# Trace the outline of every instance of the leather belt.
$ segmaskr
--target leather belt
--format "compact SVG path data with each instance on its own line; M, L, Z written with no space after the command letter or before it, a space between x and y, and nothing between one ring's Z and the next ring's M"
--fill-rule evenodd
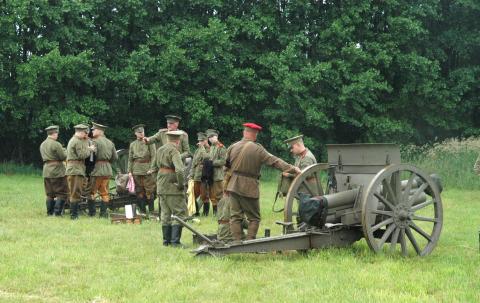
M238 171L234 171L233 174L237 174L237 175L251 178L256 179L260 179L260 175L258 175L242 172Z
M45 164L55 164L62 163L62 161L58 160L47 160L46 159Z
M150 163L151 161L151 159L143 159L145 160L139 159L135 159L134 162L137 163Z
M175 173L175 169L162 167L162 168L159 169L159 172L162 173Z

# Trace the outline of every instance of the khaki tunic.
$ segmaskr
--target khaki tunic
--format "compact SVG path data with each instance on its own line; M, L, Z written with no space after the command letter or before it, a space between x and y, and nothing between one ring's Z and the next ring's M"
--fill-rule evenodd
M89 157L90 151L88 148L88 139L81 139L74 135L70 140L67 146L67 161L66 174L71 176L75 175L80 176L85 176L85 159Z
M128 167L128 172L134 175L147 175L147 172L150 168L151 164L155 159L155 145L149 145L145 144L143 140L136 140L131 143L129 148Z
M302 170L307 167L313 164L316 164L317 162L315 157L311 152L309 149L306 149L304 153L296 157L295 163L294 165L300 169Z
M213 180L214 182L219 181L223 181L224 179L224 167L226 163L227 150L222 143L217 143L216 145L212 145L212 146L209 153L211 161L212 160L214 168L214 175Z
M154 163L152 162L151 170L157 172L157 189L158 195L178 195L183 196L184 194L183 186L184 182L184 166L179 152L173 143L168 142L157 150ZM172 170L172 172L162 172L162 169Z
M200 182L201 180L203 166L203 162L204 160L209 159L209 154L205 146L200 146L195 152L192 162L193 178L194 181Z
M166 134L169 130L165 128L164 129L160 129L156 134L150 137L148 137L149 142L146 144L150 144L157 143L157 147L160 147L168 143L168 138ZM181 155L181 159L184 159L190 156L190 149L189 145L188 134L184 131L182 132L185 133L181 136L180 141L179 151Z
M228 171L231 176L227 185L226 190L245 197L259 199L259 181L261 166L266 165L276 168L283 171L287 171L295 172L295 167L287 163L281 159L271 154L261 145L250 140L243 139L229 147L227 151L226 164ZM248 144L244 151L243 159L239 160L239 155L245 144ZM229 171L236 167L239 167L234 171ZM236 163L236 161L241 161L240 163Z
M118 159L116 151L115 146L112 141L111 141L104 136L101 136L93 139L94 143L96 146L96 161L95 166L90 176L98 177L96 176L106 176L111 177L113 174L111 163Z
M67 155L61 144L57 141L49 137L40 144L40 151L42 159L44 163L42 176L45 178L60 178L65 176L66 171L65 166L63 162L67 159Z

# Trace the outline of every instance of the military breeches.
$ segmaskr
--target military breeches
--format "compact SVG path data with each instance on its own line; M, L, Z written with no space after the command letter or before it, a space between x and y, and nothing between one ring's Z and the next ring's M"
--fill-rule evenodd
M80 175L69 175L71 176L67 176L67 181L69 189L69 198L70 202L75 203L77 203L81 201L81 196L83 191L84 185L84 181L85 177Z
M103 202L108 203L110 199L108 185L109 187L109 181L110 177L108 176L92 176L91 179L91 192L90 190L91 199L93 200L98 192Z
M67 178L65 177L61 177L57 178L44 178L44 186L46 195L48 200L52 201L56 198L57 198L64 201L67 199L68 193L68 189Z
M135 191L136 195L138 198L142 198L146 197L149 200L154 197L154 194L156 190L156 182L155 177L151 174L149 175L133 175L133 177L135 184Z
M182 195L160 195L159 198L161 209L161 225L180 225L177 221L171 219L171 215L175 215L184 220L187 216L187 206L185 202L185 197Z
M223 195L223 181L216 181L210 186L209 187L209 196L212 203L212 205L217 205Z
M261 219L259 201L259 199L255 198L244 197L233 192L229 192L230 208L230 222L236 222L240 224L243 220L245 215L249 222L255 221L259 222Z
M233 240L232 235L230 230L230 226L229 222L230 218L230 201L229 197L224 197L219 201L218 206L218 220L217 239L219 240L228 242Z
M204 183L200 181L194 181L194 191L195 201L196 201L198 197L201 197L202 202L208 202L207 191Z

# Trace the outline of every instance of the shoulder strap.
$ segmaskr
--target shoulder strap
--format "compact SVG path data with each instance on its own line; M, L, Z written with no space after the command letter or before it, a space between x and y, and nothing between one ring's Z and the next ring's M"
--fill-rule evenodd
M251 141L247 141L245 145L243 146L238 155L238 157L237 162L234 163L235 165L231 167L231 171L233 172L237 170L239 168L240 162L242 162L245 156L246 147L250 145Z

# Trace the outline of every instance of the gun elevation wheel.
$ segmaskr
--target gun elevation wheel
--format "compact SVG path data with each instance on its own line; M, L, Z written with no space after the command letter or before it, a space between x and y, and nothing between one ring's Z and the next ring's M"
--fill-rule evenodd
M408 247L412 246L417 255L424 256L430 254L438 242L443 222L443 212L441 199L438 186L428 175L414 166L406 164L391 165L381 170L370 183L363 197L362 203L362 223L364 236L370 248L375 252L379 252L387 248L393 252L400 250L403 256L408 255Z

